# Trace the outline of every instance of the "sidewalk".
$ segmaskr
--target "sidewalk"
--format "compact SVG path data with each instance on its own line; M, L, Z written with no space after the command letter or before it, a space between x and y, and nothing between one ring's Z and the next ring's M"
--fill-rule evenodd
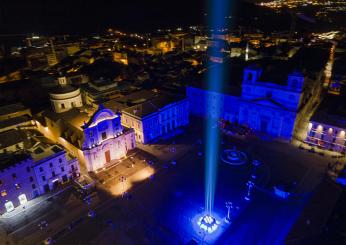
M57 192L52 193L48 193L40 196L36 198L29 201L23 205L21 205L15 208L13 211L9 212L6 213L0 216L0 219L10 219L16 216L17 215L29 210L47 200L48 199L60 194L70 188L71 188L71 185L67 185L62 189L55 191Z

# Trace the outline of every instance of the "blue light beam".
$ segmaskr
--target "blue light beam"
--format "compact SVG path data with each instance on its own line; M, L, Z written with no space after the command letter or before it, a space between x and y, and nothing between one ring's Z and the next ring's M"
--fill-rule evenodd
M206 136L206 142L205 173L205 208L207 213L211 214L213 210L217 175L217 171L220 137L218 127L218 119L220 118L221 102L219 99L214 99L212 93L207 99L209 117L207 121L205 130ZM210 13L208 22L211 30L216 31L225 27L225 18L228 7L228 0L210 0L209 5ZM224 76L222 68L216 67L210 68L211 64L210 63L206 79L208 90L213 92L220 93L222 89L222 85ZM209 49L211 57L219 55L218 45L214 45ZM220 98L217 95L216 98Z

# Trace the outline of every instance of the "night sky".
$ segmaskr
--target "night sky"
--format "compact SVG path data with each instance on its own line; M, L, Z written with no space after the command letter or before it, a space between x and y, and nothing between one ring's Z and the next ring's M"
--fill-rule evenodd
M204 0L175 0L171 1L131 0L125 1L113 0L50 0L0 0L0 33L18 33L18 34L35 32L52 34L65 33L91 33L101 31L108 27L117 27L123 30L134 31L145 31L158 28L159 27L198 24L203 23L203 14L205 11Z
M129 0L125 1L115 0L0 0L0 39L6 34L28 34L32 33L41 34L92 34L102 32L108 28L115 28L123 31L148 32L159 28L198 25L204 25L208 19L203 14L209 11L205 4L213 0L163 0L159 1L151 0ZM230 2L228 11L233 17L230 24L233 28L238 25L244 26L248 26L270 32L274 30L280 31L289 29L290 21L291 17L287 11L283 11L279 16L271 10L258 7L247 2L254 2L254 0L225 0ZM305 22L298 20L297 28L312 30L319 28L330 28L330 23L319 23L315 25L310 25ZM345 18L341 18L344 24Z

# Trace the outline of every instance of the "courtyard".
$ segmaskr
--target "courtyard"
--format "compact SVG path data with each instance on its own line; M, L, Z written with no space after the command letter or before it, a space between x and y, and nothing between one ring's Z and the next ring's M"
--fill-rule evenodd
M242 166L231 166L223 163L218 159L218 174L214 210L221 220L221 228L224 232L215 237L210 237L201 230L194 229L194 223L195 217L204 213L204 175L203 140L202 133L196 129L188 129L185 134L176 138L141 147L157 157L158 161L153 167L155 171L154 175L128 190L127 195L122 198L116 198L100 208L95 210L96 214L95 218L86 220L65 236L57 240L57 244L113 244L117 243L126 244L187 244L192 242L211 244L239 244L239 240L245 243L282 243L291 227L300 213L310 194L325 174L326 167L331 158L310 153L299 149L289 144L270 141L264 141L254 138L246 138L238 139L225 136L222 140L222 149L227 149L235 146L249 155L249 163ZM255 159L261 161L264 166L258 174L258 183L254 191L252 201L248 202L244 200L247 189L246 184L253 173L250 162ZM287 200L283 200L273 194L273 186L277 184L296 182L293 198ZM230 226L226 226L223 221L227 214L226 201L230 201L239 208L234 213L234 220ZM167 151L165 155L161 153Z

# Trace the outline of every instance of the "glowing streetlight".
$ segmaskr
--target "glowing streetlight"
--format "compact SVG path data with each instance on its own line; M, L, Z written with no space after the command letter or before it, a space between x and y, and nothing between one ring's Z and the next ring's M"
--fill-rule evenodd
M248 188L247 191L247 192L244 198L246 201L250 201L251 199L252 190L255 185L255 183L253 181L249 180L246 184Z
M239 208L238 206L234 206L232 202L228 201L226 201L225 205L227 209L227 217L225 218L225 222L227 223L231 223L231 213L234 208L236 209L240 209Z
M125 176L121 176L119 179L120 182L122 182L122 198L124 195L125 191L125 187L124 184L125 186L126 177Z

